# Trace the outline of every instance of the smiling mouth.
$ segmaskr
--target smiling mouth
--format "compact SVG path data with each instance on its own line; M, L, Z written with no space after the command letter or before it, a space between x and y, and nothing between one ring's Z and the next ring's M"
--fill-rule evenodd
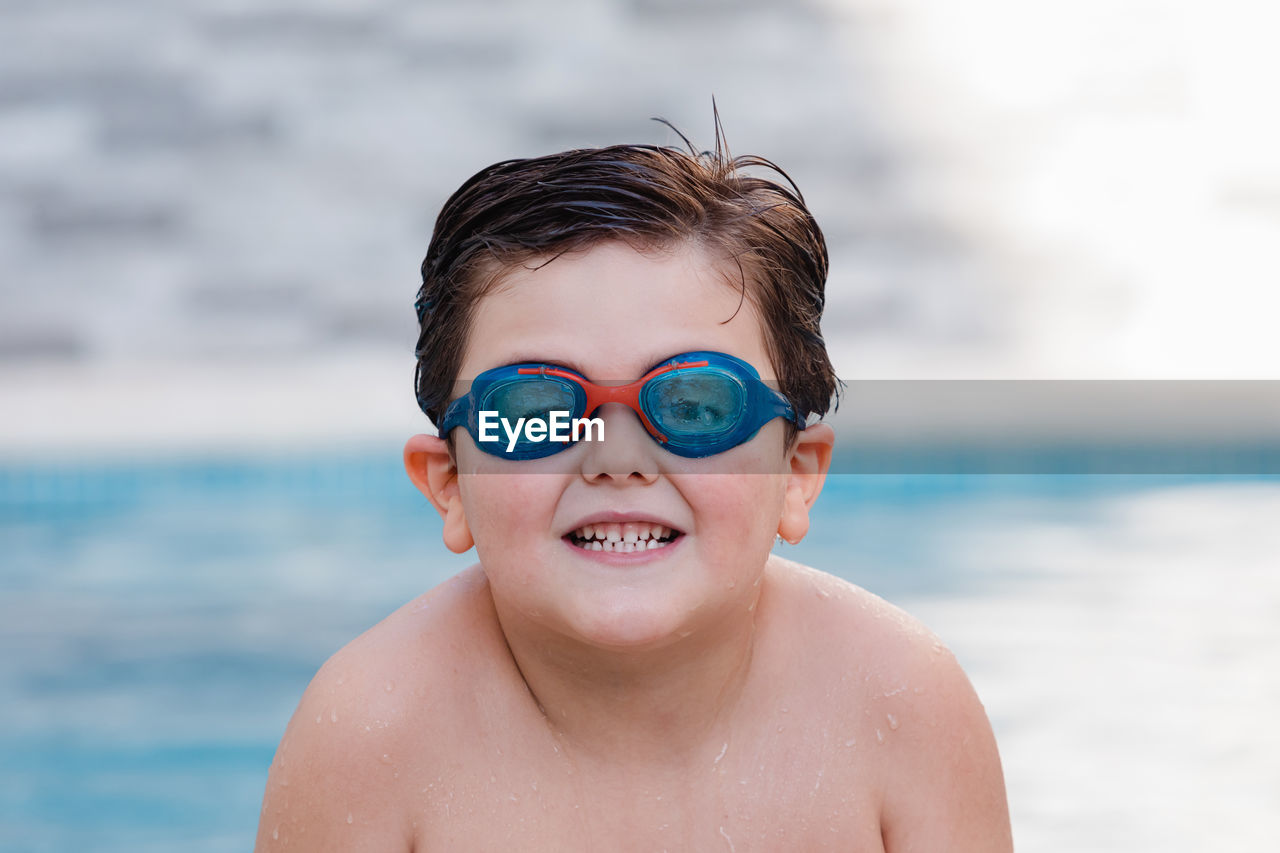
M623 553L656 550L667 546L682 535L680 531L662 525L645 522L632 522L614 523L610 522L583 526L565 536L573 545L584 550Z

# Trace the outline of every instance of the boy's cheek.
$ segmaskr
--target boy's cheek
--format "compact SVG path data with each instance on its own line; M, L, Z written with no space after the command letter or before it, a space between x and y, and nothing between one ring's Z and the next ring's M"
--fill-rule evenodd
M519 526L521 519L533 520L538 517L540 508L544 508L547 515L553 512L558 493L563 487L554 476L529 476L488 473L478 473L461 477L459 485L462 500L473 530L511 529Z
M724 536L735 538L742 537L744 529L750 533L747 539L759 538L772 542L785 500L786 477L780 474L723 475L691 474L678 478L677 486L695 508L695 514L699 521L700 532L717 531Z

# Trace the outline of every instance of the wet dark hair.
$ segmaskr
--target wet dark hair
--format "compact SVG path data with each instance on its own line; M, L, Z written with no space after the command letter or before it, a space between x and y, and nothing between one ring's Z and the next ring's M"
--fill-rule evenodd
M824 237L791 178L771 161L753 156L728 157L718 131L716 151L700 153L650 145L619 145L499 162L477 173L449 198L439 215L425 259L416 306L420 325L415 382L419 405L436 425L453 393L476 306L510 268L529 261L552 262L558 255L620 240L640 250L695 245L741 282L743 298L752 300L765 327L766 344L781 390L802 417L829 411L837 384L819 327L829 262ZM786 181L786 185L742 172L750 167L769 170Z

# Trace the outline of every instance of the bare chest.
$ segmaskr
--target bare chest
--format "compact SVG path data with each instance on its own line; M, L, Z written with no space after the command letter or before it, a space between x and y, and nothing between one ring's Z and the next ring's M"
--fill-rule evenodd
M620 766L601 770L576 768L553 753L547 761L530 761L526 749L515 743L462 755L418 786L413 801L416 851L457 850L480 851L731 851L883 851L879 823L879 799L866 774L860 773L857 763L815 760L798 747L789 756L775 745L741 744L736 756L725 755L705 768L657 773Z

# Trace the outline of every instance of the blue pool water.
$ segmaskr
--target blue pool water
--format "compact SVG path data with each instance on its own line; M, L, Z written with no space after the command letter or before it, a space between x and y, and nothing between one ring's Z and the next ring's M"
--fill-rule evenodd
M471 562L442 548L436 516L405 480L394 448L336 456L132 464L0 467L0 749L0 848L9 851L244 851L252 845L266 770L287 719L311 675L329 654L404 602ZM1235 507L1280 506L1276 480L1234 481L1149 477L845 477L832 478L816 509L811 536L787 555L848 578L920 614L954 646L985 698L1004 751L1017 832L1026 838L1064 836L1054 825L1053 793L1037 794L1028 732L1044 722L1008 680L1019 662L1002 656L1035 627L977 625L964 614L1027 612L1028 602L1053 602L1077 575L1097 578L1095 557L1077 573L1069 559L1055 557L1085 544L1141 578L1147 530L1197 510L1229 516ZM1274 535L1250 551L1264 567L1273 555ZM1280 695L1271 679L1262 690L1264 707ZM1265 792L1280 782L1257 767ZM1201 544L1212 555L1216 534L1208 529ZM1268 602L1280 601L1272 585L1260 590ZM1002 541L1021 551L989 552Z

